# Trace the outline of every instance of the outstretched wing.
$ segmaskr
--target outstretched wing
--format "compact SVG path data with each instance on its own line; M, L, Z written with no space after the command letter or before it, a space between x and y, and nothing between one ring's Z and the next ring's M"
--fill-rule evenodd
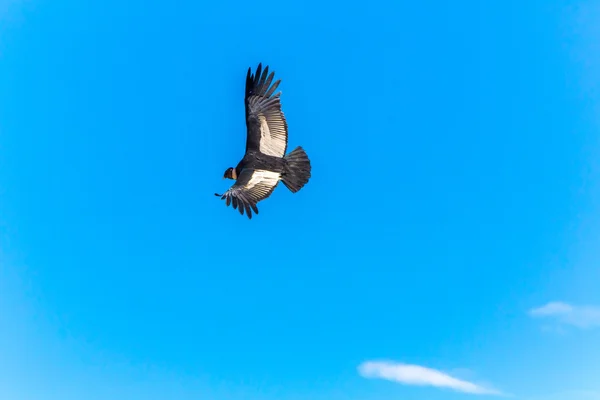
M228 207L232 203L234 209L238 208L241 215L245 212L250 220L252 217L252 211L258 215L257 203L269 197L279 182L281 175L273 171L253 169L243 169L240 174L234 185L228 191L221 195L215 194L225 200Z
M258 64L255 74L251 74L251 68L248 69L246 81L245 102L247 134L246 151L251 150L259 151L264 154L283 158L286 152L288 139L287 128L287 123L281 108L280 98L281 92L273 94L279 85L280 79L272 84L274 73L268 74L268 66L262 71L262 64Z

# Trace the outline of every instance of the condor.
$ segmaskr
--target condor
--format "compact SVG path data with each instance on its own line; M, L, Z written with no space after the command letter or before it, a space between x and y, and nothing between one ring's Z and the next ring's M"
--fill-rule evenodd
M245 107L247 134L245 155L235 168L229 167L224 174L224 178L232 179L237 181L223 194L214 194L227 202L228 207L231 203L234 209L238 209L242 216L245 212L248 218L252 219L252 211L258 215L257 203L269 197L280 181L293 193L298 192L309 180L311 176L311 163L306 153L300 145L286 155L288 138L287 123L281 108L280 98L281 92L274 94L281 80L273 82L274 72L268 73L268 65L263 70L260 62L254 74L248 68L245 90Z

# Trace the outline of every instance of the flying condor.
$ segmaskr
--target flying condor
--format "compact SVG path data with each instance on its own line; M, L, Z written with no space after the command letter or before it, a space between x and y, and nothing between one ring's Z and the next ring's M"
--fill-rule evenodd
M224 174L224 178L232 179L236 181L224 194L214 194L226 201L228 207L231 203L234 209L238 209L241 215L245 213L251 220L253 212L258 215L257 203L270 196L280 181L293 193L298 192L309 180L311 176L311 163L306 153L300 145L286 155L288 139L287 123L281 108L280 98L281 92L273 94L279 85L281 80L273 82L274 72L268 73L268 65L263 70L260 62L254 74L248 68L245 87L245 109L247 133L245 155L235 168L229 167Z

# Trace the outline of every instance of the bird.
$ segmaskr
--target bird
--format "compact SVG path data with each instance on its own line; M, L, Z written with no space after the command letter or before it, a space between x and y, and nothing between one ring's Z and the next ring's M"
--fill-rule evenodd
M230 167L225 170L223 178L236 181L224 194L214 194L224 200L227 206L232 205L242 215L246 214L252 220L252 213L259 214L257 203L269 197L281 181L292 193L296 193L306 185L311 177L311 162L305 151L300 145L286 155L288 143L288 125L281 107L280 92L275 93L282 79L273 82L274 70L269 75L269 66L262 67L260 62L253 74L252 67L248 68L245 85L245 113L247 133L245 154L236 167Z

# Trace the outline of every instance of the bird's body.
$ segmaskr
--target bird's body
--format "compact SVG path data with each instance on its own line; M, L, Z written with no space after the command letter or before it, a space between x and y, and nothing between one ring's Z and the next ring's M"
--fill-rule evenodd
M237 177L240 175L242 170L246 168L249 168L257 170L266 170L283 173L285 164L284 158L264 154L259 151L249 150L243 157L235 168Z
M274 73L268 74L268 66L263 70L260 63L256 70L256 74L251 74L251 69L248 70L246 81L245 102L247 131L246 150L245 155L235 168L229 168L225 171L224 178L235 179L236 183L223 195L215 194L226 201L226 205L232 204L243 215L245 211L249 219L253 212L258 214L257 202L269 197L280 181L293 193L297 192L307 183L311 176L311 164L306 152L299 146L286 155L288 137L286 120L281 110L280 93L273 94L280 82L280 79L271 85Z

